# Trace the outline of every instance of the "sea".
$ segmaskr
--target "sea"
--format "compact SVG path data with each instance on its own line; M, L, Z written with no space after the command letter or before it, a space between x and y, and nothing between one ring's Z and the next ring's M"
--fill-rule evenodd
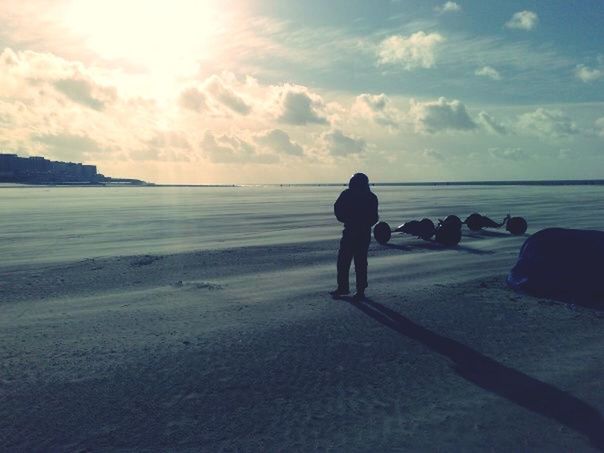
M336 185L274 186L257 186L223 187L80 187L0 186L0 268L40 263L71 262L100 257L127 255L162 254L190 251L308 242L338 238L341 228L333 215L333 202L345 187ZM604 229L604 185L498 185L381 185L372 187L380 202L380 218L394 227L406 221L427 217L435 221L453 213L463 218L476 211L499 221L507 214L525 217L529 226L529 233L549 227Z

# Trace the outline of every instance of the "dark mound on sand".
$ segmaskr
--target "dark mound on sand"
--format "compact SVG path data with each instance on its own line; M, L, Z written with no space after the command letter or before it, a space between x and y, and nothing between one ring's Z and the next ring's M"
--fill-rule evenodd
M517 263L512 269L507 278L509 286L535 295L576 302L604 308L604 279L602 273L604 258L604 231L552 228L539 231L527 239L522 246Z

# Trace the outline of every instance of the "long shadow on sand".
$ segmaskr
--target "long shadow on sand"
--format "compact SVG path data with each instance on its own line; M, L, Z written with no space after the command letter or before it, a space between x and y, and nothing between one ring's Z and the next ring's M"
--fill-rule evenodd
M478 255L489 255L495 253L492 251L486 251L462 245L457 245L452 247L448 247L434 241L424 241L420 243L413 243L406 245L388 243L384 246L406 251L421 250L443 251L450 250Z
M502 364L459 342L435 333L417 324L396 312L367 298L364 302L356 302L351 298L342 298L348 301L355 307L375 320L404 336L420 342L437 353L452 360L454 370L465 379L484 389L494 393L529 410L550 418L588 437L595 448L604 450L604 419L597 409L575 397L555 387Z

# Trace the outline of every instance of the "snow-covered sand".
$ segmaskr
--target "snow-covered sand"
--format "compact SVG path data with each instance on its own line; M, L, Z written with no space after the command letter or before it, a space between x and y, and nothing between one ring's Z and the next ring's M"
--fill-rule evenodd
M592 309L516 294L506 288L504 280L524 239L498 230L464 234L461 244L452 250L409 237L395 237L387 248L371 243L368 300L363 305L329 298L327 291L334 288L336 256L340 229L330 211L341 187L251 187L247 188L0 188L0 450L178 450L233 451L317 450L360 451L423 450L565 451L604 448L604 359L603 314ZM426 216L435 219L453 213L462 216L477 211L497 219L509 212L529 219L529 233L550 226L604 229L604 188L598 187L377 187L381 218L393 224Z

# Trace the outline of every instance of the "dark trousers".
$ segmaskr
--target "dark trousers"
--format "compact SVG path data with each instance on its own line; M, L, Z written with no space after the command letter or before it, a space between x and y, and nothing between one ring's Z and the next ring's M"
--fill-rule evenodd
M363 291L368 286L367 279L367 270L368 264L367 262L368 250L371 239L371 229L356 231L345 229L343 233L338 254L337 267L337 280L339 290L349 290L349 272L352 260L354 259L357 291Z

